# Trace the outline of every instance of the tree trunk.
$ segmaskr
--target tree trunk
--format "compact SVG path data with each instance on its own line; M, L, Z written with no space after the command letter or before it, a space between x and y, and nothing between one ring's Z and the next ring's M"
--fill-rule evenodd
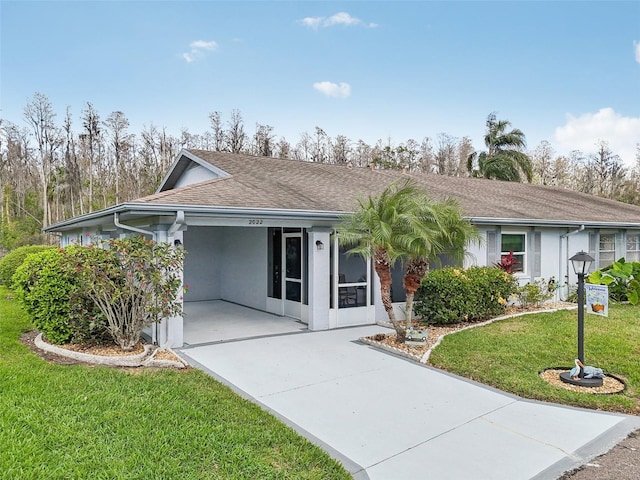
M420 286L421 282L429 268L428 260L424 258L416 258L409 261L406 266L406 272L403 281L406 294L406 305L405 314L406 320L405 324L407 329L411 326L413 310L413 304L415 293Z
M404 343L405 339L405 330L402 324L396 319L392 304L391 293L391 269L388 262L384 260L376 259L374 266L376 272L380 280L381 288L381 296L383 305L391 323L396 331L397 339L395 340L399 343Z

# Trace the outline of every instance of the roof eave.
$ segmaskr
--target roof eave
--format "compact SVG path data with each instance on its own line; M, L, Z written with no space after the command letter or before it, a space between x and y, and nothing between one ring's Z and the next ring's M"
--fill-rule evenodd
M583 225L588 228L632 228L636 229L640 228L640 222L609 222L582 220L562 220L540 219L520 219L508 218L486 217L468 217L471 223L477 225L492 225L515 226L559 227L578 227Z
M94 224L101 218L111 219L114 213L126 213L134 217L155 216L168 216L175 215L177 211L183 211L187 215L203 217L242 218L254 218L259 217L272 219L295 220L337 221L350 212L329 211L274 209L239 207L218 207L191 205L134 203L122 204L102 210L90 213L51 225L42 230L47 233L66 231Z

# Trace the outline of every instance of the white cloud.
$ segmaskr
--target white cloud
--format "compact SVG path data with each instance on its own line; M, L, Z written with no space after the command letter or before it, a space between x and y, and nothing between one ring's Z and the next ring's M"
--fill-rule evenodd
M619 155L623 162L629 166L635 163L636 144L640 142L640 117L625 117L617 113L611 108L603 108L595 113L585 113L578 117L568 114L566 124L556 128L554 138L559 148L567 150L580 150L586 153L595 153L597 143L603 140L607 142L613 153Z
M352 16L346 12L339 12L329 17L306 17L299 21L300 24L313 29L326 28L339 25L346 26L350 26L363 25L370 28L374 28L378 26L376 23L370 23L366 24L360 19Z
M301 24L310 28L317 29L322 23L324 19L324 17L306 17L300 21Z
M214 41L198 40L191 42L189 46L191 50L182 54L183 59L188 63L191 63L200 59L204 57L205 53L208 51L214 51L218 49L218 44Z
M351 86L347 83L342 82L338 84L328 81L324 81L322 82L317 82L313 84L313 88L317 90L325 95L329 97L346 98L350 96L351 92Z
M186 52L182 54L182 57L187 61L185 62L190 63L196 60L197 58L197 52L193 52L189 53L190 52Z
M189 46L193 49L200 49L212 51L217 49L218 47L217 43L214 41L208 41L199 40L192 42Z
M635 61L639 63L640 63L640 42L635 41L633 42L634 46L635 56Z
M324 21L324 25L327 26L340 25L344 25L348 26L357 25L361 23L360 19L353 17L349 14L345 12L339 12L328 18Z

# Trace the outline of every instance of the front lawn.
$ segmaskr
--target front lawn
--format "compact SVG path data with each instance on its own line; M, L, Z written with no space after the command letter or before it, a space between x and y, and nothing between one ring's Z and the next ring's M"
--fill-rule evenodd
M351 477L340 465L321 450L265 412L198 370L118 370L104 367L66 366L48 363L33 353L19 341L19 335L30 328L26 317L14 301L8 299L9 291L0 287L0 446L0 479L248 479L346 479Z
M550 385L539 377L538 372L551 367L572 367L577 354L577 310L533 314L497 321L489 325L463 331L447 336L431 355L430 363L434 366L523 397L589 408L640 415L640 315L640 308L629 305L616 305L610 307L608 318L585 314L585 364L598 367L626 381L628 387L622 394L596 395L574 392Z

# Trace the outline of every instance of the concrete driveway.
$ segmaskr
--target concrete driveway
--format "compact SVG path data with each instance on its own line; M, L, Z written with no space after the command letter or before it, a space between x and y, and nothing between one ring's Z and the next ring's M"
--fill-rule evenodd
M201 368L268 410L335 457L358 479L489 479L493 480L554 479L566 471L609 449L640 425L640 418L578 409L530 401L385 353L357 342L358 338L386 330L382 327L369 326L318 332L309 332L251 339L184 349L179 352L195 366Z

